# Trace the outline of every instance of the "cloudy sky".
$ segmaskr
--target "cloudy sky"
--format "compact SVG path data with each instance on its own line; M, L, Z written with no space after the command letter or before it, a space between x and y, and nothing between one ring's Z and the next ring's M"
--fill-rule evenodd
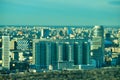
M120 25L120 0L0 0L0 24L5 25L26 25L47 25Z

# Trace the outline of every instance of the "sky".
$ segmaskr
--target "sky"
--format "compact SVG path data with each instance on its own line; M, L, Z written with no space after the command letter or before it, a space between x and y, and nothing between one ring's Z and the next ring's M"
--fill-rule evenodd
M0 0L0 25L120 25L120 0Z

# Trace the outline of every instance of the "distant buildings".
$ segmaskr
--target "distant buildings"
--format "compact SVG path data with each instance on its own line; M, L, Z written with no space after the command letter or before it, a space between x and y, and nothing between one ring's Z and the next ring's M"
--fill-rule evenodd
M35 68L38 70L50 70L55 69L53 70L70 69L82 69L89 68L89 69L93 68L93 66L98 68L103 66L101 65L106 64L110 62L111 60L111 64L116 65L119 63L119 56L118 56L120 52L120 34L119 27L113 29L112 27L107 28L107 27L100 26L96 26L93 28L88 26L75 26L77 27L71 26L64 26L60 27L56 26L45 27L33 26L9 26L5 27L0 27L0 67L6 68L12 70L18 69L22 69L22 66L27 68L28 70L29 66L24 66L24 62L26 64L32 65L31 67ZM10 35L8 36L2 36L4 35ZM22 64L21 65L21 66L18 65ZM105 62L104 61L105 58Z

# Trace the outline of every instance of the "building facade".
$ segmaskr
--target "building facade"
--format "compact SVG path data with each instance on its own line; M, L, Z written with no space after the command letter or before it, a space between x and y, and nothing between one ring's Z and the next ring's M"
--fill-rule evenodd
M51 64L54 70L55 69L72 69L73 67L73 65L80 65L84 64L85 65L90 64L90 46L89 42L88 42L85 40L78 40L72 39L56 40L51 40L45 39L41 40L35 39L33 41L33 65L35 65L36 69L40 70L41 69L48 69Z
M96 62L96 67L102 67L102 66L104 63L104 30L103 26L95 26L93 29L92 40L91 47L91 51L92 57L91 55L92 59L94 59Z
M17 50L29 50L31 46L30 45L30 40L26 39L18 39L16 45L17 43Z
M9 43L10 45L10 40L9 36L2 36L2 67L8 69L10 69L10 48Z

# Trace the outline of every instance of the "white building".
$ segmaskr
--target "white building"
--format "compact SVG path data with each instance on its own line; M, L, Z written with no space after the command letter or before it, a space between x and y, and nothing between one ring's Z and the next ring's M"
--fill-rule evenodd
M2 67L8 69L10 69L10 48L9 43L10 45L10 40L9 36L2 36Z

